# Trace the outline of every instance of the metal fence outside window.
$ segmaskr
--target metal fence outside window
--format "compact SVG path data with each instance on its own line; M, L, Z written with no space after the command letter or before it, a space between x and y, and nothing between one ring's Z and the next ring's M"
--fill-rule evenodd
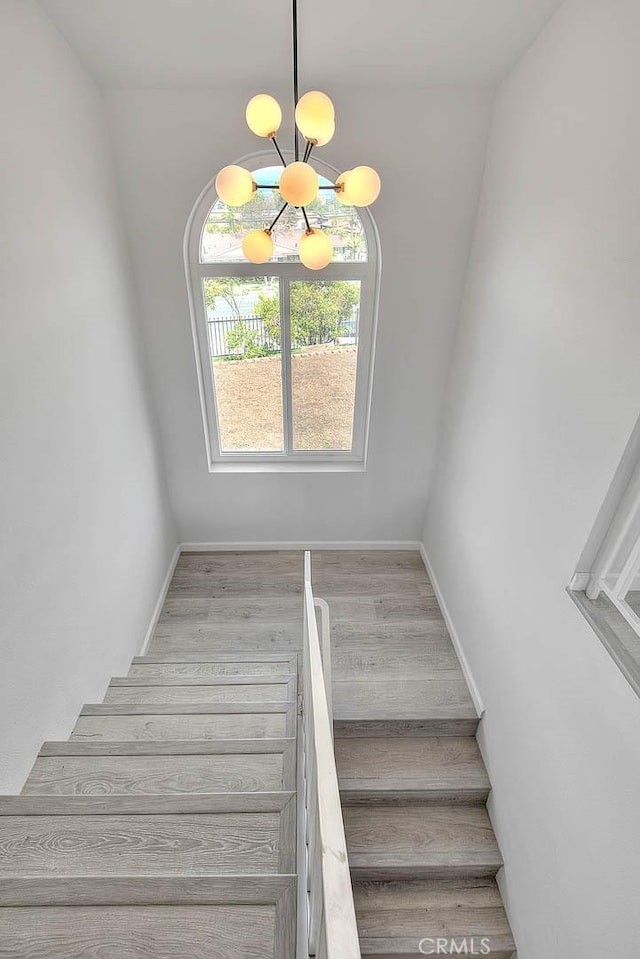
M207 323L210 354L213 359L230 356L241 355L243 351L242 347L236 348L230 348L228 344L228 334L235 328L238 323L242 323L249 334L255 333L257 345L264 347L274 352L278 352L280 348L279 343L270 337L264 322L262 318L257 316L232 316L210 318ZM351 339L357 342L359 319L359 310L355 309L352 317L344 321L345 329L345 337L340 340ZM292 348L304 345L293 342Z

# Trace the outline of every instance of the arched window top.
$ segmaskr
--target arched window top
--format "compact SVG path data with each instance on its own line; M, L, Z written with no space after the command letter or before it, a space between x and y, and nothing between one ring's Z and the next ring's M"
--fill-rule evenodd
M272 190L257 190L249 202L238 208L229 207L217 197L209 210L203 225L200 241L199 263L231 263L246 262L241 246L244 235L249 231L268 227L278 214L283 204L282 198L277 188ZM333 262L367 262L367 238L357 208L341 204L331 189L321 189L316 200L305 208L314 225L325 231L331 240L334 250ZM275 249L272 262L300 262L297 246L304 222L301 212L289 206L278 221L273 233ZM282 170L282 166L265 166L252 171L257 185L277 184ZM329 187L332 182L320 174L319 179L322 186Z
M282 471L363 470L366 464L381 261L378 234L370 212L339 204L332 190L321 190L318 200L307 209L311 225L322 228L330 237L335 251L332 262L319 272L308 269L299 259L297 243L305 227L302 211L287 209L274 228L275 256L263 264L248 263L242 252L242 239L249 230L269 227L283 206L278 190L261 190L242 208L229 208L218 199L213 179L203 190L192 211L185 231L184 256L209 469L232 471ZM273 166L271 154L260 153L236 161L252 171L257 183L277 183L282 168ZM334 182L337 171L314 159L322 186Z

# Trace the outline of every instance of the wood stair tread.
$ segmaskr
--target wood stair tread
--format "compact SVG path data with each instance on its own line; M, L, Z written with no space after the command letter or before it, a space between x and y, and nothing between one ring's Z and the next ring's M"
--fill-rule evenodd
M335 741L336 760L341 796L344 803L348 803L378 799L418 800L441 802L485 802L490 789L490 784L476 741L472 737L388 738L339 739Z
M343 812L350 866L355 879L407 879L437 877L473 877L494 876L503 863L486 809L476 806L411 803L391 806L362 804L344 807Z
M160 679L117 677L111 681L104 698L103 703L178 704L218 703L291 702L296 698L296 680L286 678L279 681L271 679L267 682L256 681L256 677L250 677L248 681L239 681L236 677L222 681L218 678L208 679L197 678L176 680L172 678Z
M184 664L203 663L209 665L234 665L241 664L244 668L245 664L264 665L270 665L274 663L288 663L294 671L297 664L297 655L286 648L281 650L275 649L260 652L257 656L254 651L243 651L235 650L230 653L223 652L204 657L181 650L175 653L167 654L160 654L148 652L144 655L133 657L131 661L132 667L138 665L167 664Z
M295 878L294 874L241 876L155 877L73 877L0 879L0 950L3 955L28 959L85 959L89 956L125 956L129 959L185 959L238 959L238 943L242 943L242 959L261 959L265 956L287 957L292 955Z
M196 612L184 608L182 616L176 612L169 618L158 623L149 647L149 657L172 656L180 660L194 659L229 660L238 659L238 650L253 659L261 659L277 651L284 651L291 656L301 650L302 620L264 621L239 617L236 622L228 620L215 622L198 616Z
M181 756L196 755L205 755L278 753L295 748L295 737L289 738L272 738L248 739L172 741L108 741L95 743L78 741L48 741L42 745L39 756L96 756L129 755L134 756L177 755Z
M287 750L258 753L229 753L184 755L177 752L157 756L144 755L42 756L38 757L22 790L22 795L111 795L182 794L243 791L266 792L295 788L295 757L292 748Z
M477 714L463 677L459 671L448 670L433 674L432 678L404 679L333 681L333 692L334 714L340 720L359 719L379 720L396 719L419 720L436 716L451 718L476 718Z
M291 873L295 867L294 844L295 803L291 792L266 794L222 794L202 796L93 797L41 796L0 797L0 877L76 876L221 875Z
M3 925L1 948L6 956L18 956L22 959L79 959L95 955L125 956L129 959L150 959L161 956L165 959L212 959L235 959L239 956L238 943L242 941L242 959L261 959L275 953L276 933L276 911L274 906L241 904L200 906L150 905L122 907L84 906L70 904L65 906L0 908L0 921ZM103 951L107 943L108 953Z
M186 740L218 740L291 737L295 735L297 719L296 703L164 704L90 704L83 707L70 738L75 741Z
M174 686L199 687L235 687L249 686L259 692L264 686L279 685L286 685L292 682L294 678L293 674L287 675L275 675L267 677L253 675L213 676L203 676L199 675L189 676L137 676L112 677L109 685L117 687L170 687ZM268 701L266 697L262 697L263 701Z
M228 681L232 677L253 677L255 681L284 677L289 678L297 674L297 657L286 654L261 654L259 659L254 655L249 659L243 659L240 654L235 654L233 659L219 657L209 659L201 656L154 656L134 658L128 673L129 678L146 678L159 677L163 679L198 678L217 678Z
M408 882L354 882L354 897L362 954L381 958L387 956L415 959L422 955L419 945L424 938L453 940L459 949L465 940L470 953L472 939L475 944L475 954L485 954L496 959L511 959L515 953L515 944L497 886L493 881L481 880L458 882L443 880L421 880Z

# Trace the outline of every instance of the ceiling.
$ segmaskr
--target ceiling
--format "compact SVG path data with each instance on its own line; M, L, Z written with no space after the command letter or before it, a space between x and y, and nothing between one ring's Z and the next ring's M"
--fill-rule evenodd
M560 4L558 0L336 0L299 0L301 88L325 82L359 84L497 83L501 80ZM120 87L209 87L240 83L267 89L288 73L291 55L291 0L63 0L40 0L41 5L101 84Z

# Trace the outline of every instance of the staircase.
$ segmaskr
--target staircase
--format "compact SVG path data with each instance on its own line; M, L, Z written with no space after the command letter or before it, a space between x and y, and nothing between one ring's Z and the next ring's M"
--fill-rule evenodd
M20 796L0 798L0 956L15 959L125 959L265 959L293 959L295 944L295 892L297 656L266 654L198 658L176 655L136 658L127 677L113 679L101 705L84 706L68 742L45 743Z
M112 679L102 704L84 706L68 742L44 743L21 796L0 798L0 959L284 959L294 959L296 948L296 756L298 669L302 632L302 554L292 553L184 554L180 560L147 656L134 659L127 676ZM424 955L487 955L496 959L515 959L515 946L494 877L503 863L485 807L490 785L475 738L478 720L419 553L314 553L314 589L329 602L331 618L335 752L362 957L414 959Z
M314 590L327 600L332 611L332 642L335 752L362 957L381 959L416 959L424 955L485 955L498 959L515 959L515 945L495 879L503 862L485 806L491 787L475 737L479 721L419 553L314 554Z

